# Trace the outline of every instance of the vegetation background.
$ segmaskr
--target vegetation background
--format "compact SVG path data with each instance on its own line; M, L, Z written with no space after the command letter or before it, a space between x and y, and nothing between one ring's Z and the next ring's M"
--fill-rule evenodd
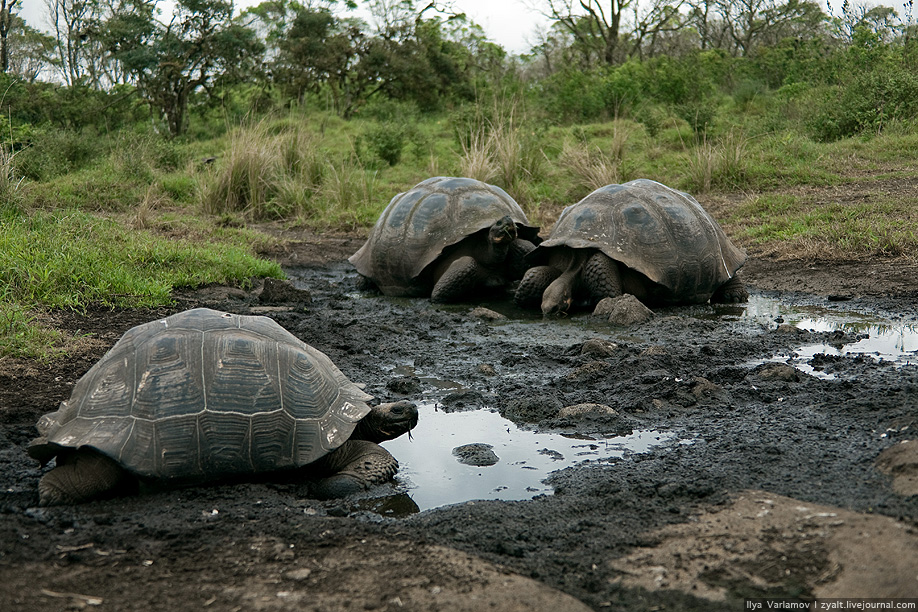
M918 42L912 0L895 7L842 4L838 11L802 0L531 0L553 25L526 54L510 55L447 2L364 0L371 23L352 17L357 1L271 0L239 13L229 0L177 0L166 15L161 0L44 0L53 32L46 34L21 20L22 0L0 0L0 354L53 359L72 342L44 322L48 309L164 304L174 288L214 282L244 284L256 276L283 276L278 266L257 256L274 241L266 224L326 231L364 231L394 195L433 175L464 175L497 184L514 196L535 221L548 228L560 209L603 185L645 176L696 194L728 194L714 214L737 241L747 248L795 257L915 257L917 203L891 192L881 203L828 202L815 196L812 187L915 177L918 154Z

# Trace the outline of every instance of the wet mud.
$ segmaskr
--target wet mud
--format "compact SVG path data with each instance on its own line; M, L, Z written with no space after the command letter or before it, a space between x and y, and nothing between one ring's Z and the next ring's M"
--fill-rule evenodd
M4 359L0 374L0 609L427 610L739 610L743 597L913 597L917 595L918 503L914 484L918 477L918 358L910 339L918 324L918 292L914 263L850 262L836 266L752 258L743 272L759 310L745 306L697 306L660 309L645 323L622 328L582 313L552 321L518 310L499 296L483 304L435 305L424 299L394 299L361 292L346 259L360 241L336 236L323 252L314 245L277 254L296 290L212 287L180 294L174 309L53 313L56 325L82 337L68 360L46 363ZM36 483L43 470L24 453L38 418L68 396L73 384L129 327L194 305L266 315L323 352L381 402L408 398L422 406L421 424L412 439L388 443L403 465L396 482L345 500L317 502L296 482L265 481L196 487L100 501L73 507L38 508ZM848 349L890 328L902 333L899 348Z

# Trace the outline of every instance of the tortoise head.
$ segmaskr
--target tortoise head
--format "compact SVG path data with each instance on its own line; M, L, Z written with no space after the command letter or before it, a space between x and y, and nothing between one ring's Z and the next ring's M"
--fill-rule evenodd
M567 275L563 275L550 283L543 293L541 307L544 316L561 315L565 314L571 308L573 301L573 284Z
M358 423L350 439L366 440L378 443L398 437L414 428L418 421L418 411L415 405L407 401L398 401L400 402L381 404L371 408L370 412Z
M515 222L508 214L494 223L489 229L489 241L493 244L498 245L511 244L517 237L517 228Z

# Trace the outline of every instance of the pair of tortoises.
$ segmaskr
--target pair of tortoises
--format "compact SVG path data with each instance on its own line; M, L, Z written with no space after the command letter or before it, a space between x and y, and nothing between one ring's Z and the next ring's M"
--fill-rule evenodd
M433 301L456 301L477 293L483 288L500 288L522 278L514 296L518 304L525 307L540 306L544 314L561 314L576 304L595 305L600 299L629 293L650 304L744 301L749 296L735 274L745 261L745 254L732 244L715 220L689 195L646 179L601 188L564 210L546 241L540 242L537 227L530 226L522 209L500 188L467 178L435 177L393 198L378 220L366 242L350 259L367 285L376 285L384 295L430 296Z

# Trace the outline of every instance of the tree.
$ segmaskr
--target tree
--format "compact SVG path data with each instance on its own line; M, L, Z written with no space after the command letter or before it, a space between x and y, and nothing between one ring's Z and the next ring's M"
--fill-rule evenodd
M166 25L155 19L156 0L126 0L105 25L104 39L113 57L120 62L147 102L163 116L172 135L180 135L187 129L187 112L191 95L200 90L212 91L218 79L229 81L242 78L260 63L263 47L252 30L243 24L233 21L233 3L229 0L177 0L173 15Z
M803 31L806 37L811 37L825 17L818 5L806 0L788 0L784 2L777 0L715 0L718 14L723 23L732 43L731 53L746 56L750 55L758 44L775 44L785 37Z
M6 72L16 76L28 83L34 82L51 63L51 59L55 46L55 39L29 26L19 17L14 16L9 36L5 41L8 57L8 64Z
M544 0L545 9L541 12L554 22L556 26L570 35L581 52L586 68L591 64L594 56L607 65L612 65L622 58L617 53L620 40L620 30L624 13L632 5L632 0L609 0L608 5L598 0Z
M20 0L0 0L0 70L4 73L8 72L9 67L8 36L17 19L16 14L13 12Z

